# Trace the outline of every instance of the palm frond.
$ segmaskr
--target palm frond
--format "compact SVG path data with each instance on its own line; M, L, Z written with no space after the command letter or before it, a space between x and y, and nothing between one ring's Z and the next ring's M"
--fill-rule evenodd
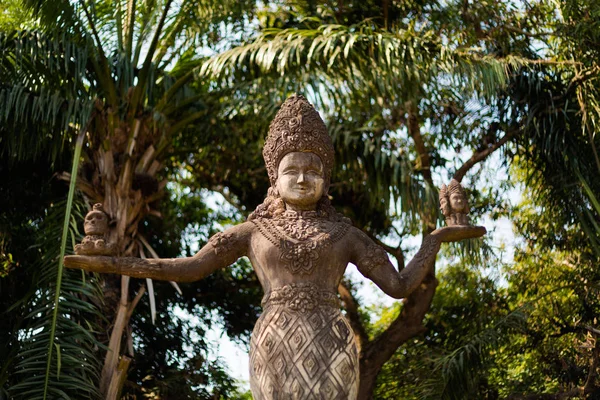
M73 162L71 176L72 176L69 189L65 212L58 265L52 321L50 327L49 343L44 388L44 400L47 396L50 377L50 371L52 360L53 350L56 345L57 349L56 355L58 360L57 371L57 378L60 373L61 365L61 354L59 345L55 343L56 331L62 280L64 267L63 262L66 250L67 241L69 234L69 225L76 185L76 180L81 152L85 138L86 128L82 128L77 139L73 158Z
M585 234L585 240L596 255L600 255L600 210L596 193L600 193L600 185L597 177L600 172L598 149L600 145L600 136L595 134L597 130L595 125L600 116L600 93L585 84L575 87L563 80L562 74L572 75L575 71L565 71L548 68L541 68L524 76L513 85L513 94L518 101L525 95L529 96L528 101L529 115L522 140L528 176L528 187L537 188L536 196L551 209L561 209L558 225L555 229L560 230L562 225L580 225Z
M33 91L38 90L43 86L49 89L56 89L74 96L82 96L89 88L89 76L87 76L87 69L92 49L84 43L83 44L73 40L73 35L67 32L48 34L38 31L14 31L0 33L0 50L4 56L0 60L0 82L5 84L17 82Z
M71 126L78 127L84 126L91 116L93 109L93 102L89 100L63 97L59 92L47 90L43 88L37 93L33 93L19 85L0 89L0 118L3 126L0 130L4 133L0 139L2 146L2 155L16 160L23 159L33 159L42 155L54 160L64 147L68 140L67 132L71 131Z
M328 127L335 142L340 144L336 146L337 151L336 158L337 166L336 171L337 179L342 181L348 190L358 193L362 192L370 194L364 199L365 204L384 213L389 212L390 208L395 208L398 215L402 217L405 226L417 228L419 223L419 214L425 210L435 209L437 202L437 195L434 189L429 187L414 171L409 159L397 147L391 147L392 140L382 134L380 129L367 127L354 129L347 123L339 123L335 122ZM361 170L365 179L361 180L350 177L359 175Z
M475 49L456 49L444 44L433 32L418 32L407 30L393 32L375 29L368 21L352 26L325 24L315 29L290 28L286 29L266 29L251 43L233 48L209 59L202 67L200 73L218 77L231 76L239 69L251 74L255 71L262 73L270 72L282 75L306 69L325 71L351 83L359 75L371 82L379 82L382 87L391 83L396 91L400 85L404 91L418 91L420 86L427 82L434 83L432 78L444 76L448 80L482 90L485 93L492 93L506 83L508 70L527 61L518 58L500 59L483 54Z
M18 351L13 372L13 381L18 382L7 390L16 399L44 399L46 372L49 345L53 346L53 355L51 360L48 387L48 394L53 398L99 398L97 387L100 369L97 347L101 346L94 337L96 321L103 318L90 300L101 299L101 290L96 279L83 275L81 271L65 271L62 280L61 300L57 315L55 328L56 339L51 341L52 319L57 286L58 271L57 266L60 256L60 248L58 238L62 234L61 224L65 214L66 201L52 207L42 224L36 246L31 250L39 252L39 276L36 290L26 307L27 321L22 331L21 347ZM79 200L74 205L74 210L69 222L69 235L72 239L66 243L69 249L79 236L77 229L77 221L81 220L86 210Z
M67 131L82 126L89 120L93 107L94 89L88 66L91 55L89 47L72 41L72 35L64 32L51 35L40 32L21 31L0 34L0 50L4 56L0 61L0 118L3 134L1 140L4 155L16 160L26 157L33 158L47 154L51 160L55 159L68 139Z
M65 0L24 0L23 3L26 9L31 10L34 16L40 19L39 26L49 31L67 31L72 33L81 38L85 37L87 33L83 24L77 2Z

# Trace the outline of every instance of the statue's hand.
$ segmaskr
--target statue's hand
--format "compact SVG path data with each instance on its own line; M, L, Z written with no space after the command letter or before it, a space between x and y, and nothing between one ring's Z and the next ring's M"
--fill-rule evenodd
M466 239L477 238L483 236L487 232L485 227L481 226L448 226L437 229L430 234L437 238L441 242L453 242L462 240Z

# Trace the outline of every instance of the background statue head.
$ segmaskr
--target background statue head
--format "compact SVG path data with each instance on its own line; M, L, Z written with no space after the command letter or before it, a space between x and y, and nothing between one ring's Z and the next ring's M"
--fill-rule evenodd
M86 215L84 223L84 231L86 235L95 235L100 236L104 235L108 233L109 225L109 221L108 216L104 210L101 203L95 203L91 212Z
M448 186L448 199L450 208L452 213L469 214L469 208L465 191L461 184L455 179L453 179Z
M446 220L447 226L464 226L470 224L467 214L470 212L465 190L457 180L453 179L448 186L442 185L439 193L440 209Z
M327 196L334 160L334 152L333 143L319 114L303 95L294 94L284 102L270 125L269 131L263 150L263 156L271 184L265 200L249 217L250 221L256 217L272 218L282 214L286 209L286 202L295 209L315 209L320 217L337 220L341 218L332 207Z

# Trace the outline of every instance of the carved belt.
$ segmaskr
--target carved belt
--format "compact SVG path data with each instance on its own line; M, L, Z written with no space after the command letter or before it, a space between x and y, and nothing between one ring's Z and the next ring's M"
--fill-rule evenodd
M340 308L340 302L336 294L330 291L323 290L313 283L299 283L297 284L291 284L278 288L272 290L263 297L262 304L264 309L274 305L283 305L288 309L295 311L304 312L310 311L318 307L329 307Z

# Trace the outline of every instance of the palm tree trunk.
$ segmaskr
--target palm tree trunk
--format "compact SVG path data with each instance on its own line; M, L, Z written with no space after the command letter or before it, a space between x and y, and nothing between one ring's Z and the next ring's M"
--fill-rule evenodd
M103 138L99 143L91 143L90 164L87 169L94 171L91 178L82 177L80 184L85 187L85 193L95 201L103 202L104 209L113 221L109 241L116 243L120 256L140 256L140 246L136 237L138 233L138 225L150 211L148 204L158 198L159 184L151 185L153 189L134 187L137 175L153 181L159 165L154 148L151 143L155 137L161 137L144 118L137 118L132 124L114 118L111 111L107 111L96 120L92 137ZM107 277L104 282L105 294L116 293L106 303L104 313L112 322L108 348L100 378L100 391L105 399L116 400L123 388L131 358L121 355L121 343L131 315L141 296L142 289L132 302L129 298L130 277L122 276L119 283ZM148 144L144 148L140 148L139 143Z

